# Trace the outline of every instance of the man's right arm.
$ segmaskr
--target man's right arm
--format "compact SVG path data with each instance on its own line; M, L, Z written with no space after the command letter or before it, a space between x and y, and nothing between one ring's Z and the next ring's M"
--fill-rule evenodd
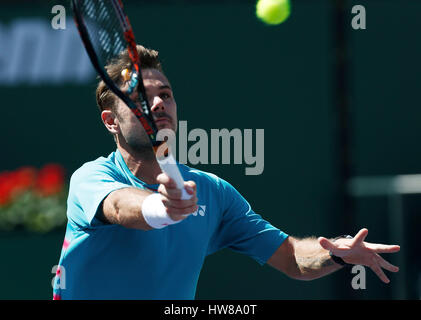
M112 224L117 224L127 228L133 228L147 231L153 229L146 222L142 212L142 203L146 197L152 194L152 192L132 187L119 189L110 193L104 200L98 210L97 215L98 219L105 223Z
M132 228L146 231L153 229L147 222L148 212L143 207L146 199L155 193L147 190L131 187L116 190L110 193L102 202L96 215L99 220L105 223L113 224L117 224L127 228ZM188 193L193 196L187 200L181 200L181 191L177 189L174 181L164 174L160 174L157 181L161 183L158 189L161 197L158 200L163 203L159 205L166 211L165 215L172 220L171 224L185 219L190 214L197 210L196 184L192 181L185 182L185 186ZM156 198L152 201L158 201ZM153 202L153 206L157 203Z

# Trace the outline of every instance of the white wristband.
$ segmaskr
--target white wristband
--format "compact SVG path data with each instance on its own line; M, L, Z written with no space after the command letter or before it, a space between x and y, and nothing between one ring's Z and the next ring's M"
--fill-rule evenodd
M179 223L181 221L175 221L171 219L166 211L166 208L162 202L160 193L155 193L148 196L143 200L142 207L142 213L145 220L148 225L156 229L160 229L173 224Z

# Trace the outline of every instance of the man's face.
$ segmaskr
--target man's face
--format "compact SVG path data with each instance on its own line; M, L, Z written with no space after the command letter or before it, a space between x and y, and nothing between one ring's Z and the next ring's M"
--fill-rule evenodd
M172 89L168 80L161 72L155 69L146 69L142 71L142 76L152 115L158 130L166 128L176 132L177 128L177 108ZM147 135L140 123L129 108L120 99L118 100L117 111L121 133L130 147L137 151L142 151L146 148L150 149L150 143ZM137 92L131 98L136 98Z
M147 98L158 130L166 128L171 129L176 133L177 127L177 108L172 89L168 79L162 73L155 69L147 69L142 72Z

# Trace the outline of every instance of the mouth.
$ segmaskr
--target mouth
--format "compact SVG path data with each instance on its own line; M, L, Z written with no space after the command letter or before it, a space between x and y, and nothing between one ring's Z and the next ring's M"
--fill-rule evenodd
M172 123L171 120L169 118L163 117L162 118L158 118L154 120L157 127L160 127L170 125L171 127Z
M163 123L170 123L170 120L167 118L158 118L154 120L156 124Z

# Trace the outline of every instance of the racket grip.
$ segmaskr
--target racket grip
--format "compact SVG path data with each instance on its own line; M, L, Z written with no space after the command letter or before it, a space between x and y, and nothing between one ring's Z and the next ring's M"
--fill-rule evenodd
M162 171L167 174L170 178L174 180L176 184L178 189L182 190L182 194L181 199L184 200L190 199L193 195L188 194L184 186L184 181L180 171L174 158L172 154L170 153L169 152L168 156L161 158L157 158L157 160L160 166Z

